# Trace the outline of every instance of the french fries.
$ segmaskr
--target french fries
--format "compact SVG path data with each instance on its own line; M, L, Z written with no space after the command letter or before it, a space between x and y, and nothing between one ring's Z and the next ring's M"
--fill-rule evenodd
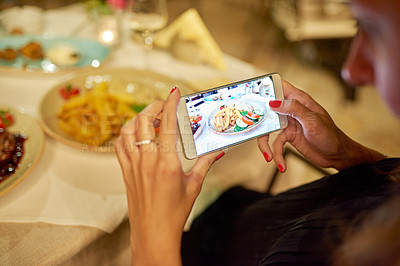
M239 111L235 106L231 106L229 107L225 107L221 109L215 114L214 121L214 125L216 128L218 132L222 132L226 130L230 127L235 125L236 118L237 119L242 117L242 116Z
M98 146L114 137L119 135L121 126L127 121L135 117L137 113L131 108L131 104L135 104L135 100L132 94L120 92L109 92L107 82L102 82L91 90L81 94L69 98L60 109L57 115L60 128L79 142L91 145Z

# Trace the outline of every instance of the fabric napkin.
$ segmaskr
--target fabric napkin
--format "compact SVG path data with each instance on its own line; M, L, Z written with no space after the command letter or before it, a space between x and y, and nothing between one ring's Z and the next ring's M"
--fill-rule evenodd
M225 70L226 66L221 49L210 33L196 9L192 8L186 11L166 28L155 35L154 40L154 46L165 49L171 49L171 50L175 56L186 61L199 62L203 62L215 67L220 70Z

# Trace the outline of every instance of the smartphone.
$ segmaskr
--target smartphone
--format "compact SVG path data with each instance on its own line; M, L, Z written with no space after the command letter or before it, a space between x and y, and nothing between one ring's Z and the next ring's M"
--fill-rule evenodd
M211 152L224 149L284 128L287 126L287 117L273 112L269 107L269 100L284 99L280 74L274 73L265 75L229 84L203 91L187 95L182 96L178 105L177 113L178 123L184 154L187 159L192 159Z

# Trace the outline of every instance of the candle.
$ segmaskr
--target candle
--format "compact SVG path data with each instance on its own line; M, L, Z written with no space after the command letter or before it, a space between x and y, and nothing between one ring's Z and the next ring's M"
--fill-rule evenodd
M98 41L105 45L110 46L112 46L117 45L120 39L119 22L116 16L110 15L103 15L98 17L98 26L97 35Z

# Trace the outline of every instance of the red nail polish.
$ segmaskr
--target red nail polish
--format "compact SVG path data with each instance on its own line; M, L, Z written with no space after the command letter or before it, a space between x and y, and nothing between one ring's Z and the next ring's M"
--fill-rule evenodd
M215 161L219 160L221 158L225 155L225 152L221 152L217 157Z
M284 171L283 166L280 164L278 164L278 168L281 173L285 172Z
M269 162L271 159L267 153L265 152L263 152L263 155L266 161Z
M177 88L175 85L170 92L171 95Z
M269 106L272 108L279 108L282 104L282 100L271 100L273 101L269 101Z

